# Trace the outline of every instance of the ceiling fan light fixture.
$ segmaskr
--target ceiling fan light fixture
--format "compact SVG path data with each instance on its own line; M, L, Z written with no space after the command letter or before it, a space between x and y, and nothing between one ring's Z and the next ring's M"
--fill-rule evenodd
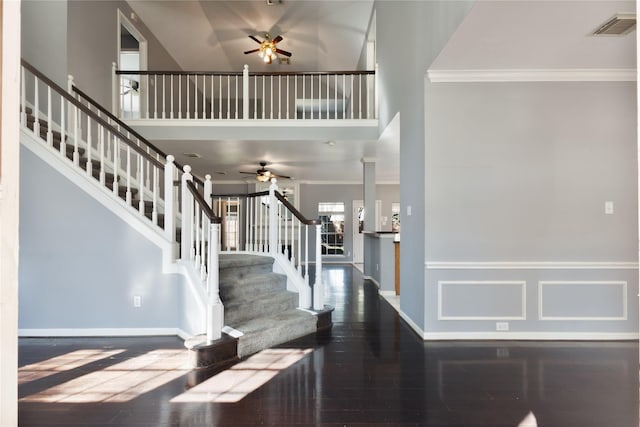
M262 175L258 175L257 174L256 179L261 182L265 182L269 181L270 177L264 174Z

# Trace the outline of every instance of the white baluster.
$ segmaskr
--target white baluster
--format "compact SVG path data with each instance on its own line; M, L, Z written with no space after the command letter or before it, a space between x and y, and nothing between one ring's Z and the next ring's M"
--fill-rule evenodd
M253 117L250 118L256 119L258 118L257 99L257 91L258 81L258 77L257 75L253 77L254 89L254 112Z
M182 87L181 80L182 82L182 77L181 75L177 75L178 81L178 118L182 119Z
M105 186L105 174L104 151L104 134L105 130L103 126L99 126L99 135L98 133L99 141L99 148L100 162L99 181L101 185Z
M359 74L358 77L358 105L358 118L362 120L362 103L363 99L362 92L363 94L362 85L362 74Z
M195 74L194 77L195 82L194 91L194 118L197 119L199 118L198 109L198 74Z
M176 172L176 168L174 162L174 156L168 154L164 168L164 223L165 237L171 242L175 242L175 219L177 211L175 204L174 193L174 175Z
M212 121L214 118L214 81L215 83L214 74L210 75L210 117Z
M92 144L91 117L87 114L87 139L86 154L87 160L86 165L86 174L91 177L92 171L92 155L91 157Z
M219 108L218 115L218 119L222 119L223 115L222 114L223 110L222 106L223 92L222 82L222 78L221 74L218 78L219 85L218 92L218 110Z
M120 80L117 74L117 66L116 62L112 62L111 80L112 82L112 111L117 117L121 117L120 112L120 99L121 95Z
M286 119L290 119L290 104L289 100L290 86L290 78L288 74L287 73L286 80L286 92L287 90L286 97Z
M282 91L283 93L282 86L282 75L278 75L278 119L281 119L282 105Z
M79 111L77 106L74 105L74 144L73 161L76 166L79 165L79 154L78 147L80 135L79 127L80 127ZM35 129L35 124L34 127Z
M246 63L243 68L243 96L242 94L243 102L243 119L249 119L249 67Z
M52 126L53 122L52 111L52 98L51 87L47 85L47 144L52 146L53 142Z
M278 241L278 211L277 200L275 196L275 191L277 191L277 180L274 178L271 179L271 184L269 188L269 207L268 211L269 215L269 252L272 256L277 253Z
M302 244L301 235L301 227L302 223L298 221L296 221L298 225L297 230L298 228L297 235L297 262L298 269L297 267L298 272L301 276L302 273L302 269L301 271L302 266L301 249Z
M379 90L378 69L378 65L376 62L375 66L374 83L374 119L377 119L379 116L379 100L378 96Z
M37 76L34 76L34 106L33 112L34 118L33 132L38 138L40 137L39 110L39 86L38 82L39 80Z
M187 182L192 181L191 166L185 165L183 169L184 171L181 181L182 209L181 210L182 223L181 248L181 258L184 260L189 260L192 258L193 238L193 197L187 186Z
M173 119L174 117L174 75L170 75L170 118Z
M185 81L186 99L186 118L189 119L191 118L190 99L190 81L189 74L187 74L186 77Z
M166 119L166 85L165 80L166 74L163 73L162 76L162 116L161 114L162 119Z
M315 277L313 295L313 308L316 310L322 310L324 307L324 289L322 281L322 266L321 243L321 225L319 224L315 226L316 230L315 235L315 246L316 260Z
M350 109L350 117L348 118L353 119L354 117L354 109L353 111L355 101L354 98L354 77L352 73L350 77L351 82L350 87L351 96Z
M334 76L334 119L338 118L337 113L338 115L338 76L336 73Z
M274 102L273 89L273 75L270 75L270 97L269 95L270 101L270 119L273 119Z
M305 268L304 279L305 277L305 282L308 286L309 282L309 252L308 254L309 248L309 237L308 228L309 228L308 224L305 224L305 253L304 258Z
M231 106L230 101L231 96L227 96L227 119L230 119ZM227 74L227 86L226 84L227 90L227 94L230 95L230 76L231 75Z
M239 117L238 104L238 82L239 78L236 74L236 76L234 76L235 88L235 95L234 100L235 98L235 119L238 119Z
M144 216L145 214L144 191L145 188L143 184L144 182L144 158L139 154L138 176L138 189L139 197L138 209Z
M310 75L310 96L311 114L311 118L313 121L314 117L314 75Z
M153 167L153 193L152 198L153 196L152 209L152 220L153 224L158 225L158 214L157 210L158 200L159 173L158 167Z
M208 240L209 240L208 248L207 281L208 294L209 298L207 309L207 342L209 343L221 338L221 331L224 324L224 308L219 296L219 262L217 242L219 241L220 229L220 224L213 223L210 227Z
M67 128L65 113L65 98L61 96L60 101L60 108L61 114L60 125L61 123L60 130L60 145L59 150L62 156L66 156L66 126Z
M203 191L204 191L204 198L207 203L208 207L213 207L212 190L213 184L211 178L212 178L210 174L206 174L208 175L205 175L205 179Z
M131 203L131 177L132 173L131 168L131 149L127 144L126 151L126 189L125 200L128 205L132 204Z
M113 179L113 183L112 190L114 194L118 195L118 185L119 161L119 149L118 140L116 136L117 135L113 135L113 175L114 175Z

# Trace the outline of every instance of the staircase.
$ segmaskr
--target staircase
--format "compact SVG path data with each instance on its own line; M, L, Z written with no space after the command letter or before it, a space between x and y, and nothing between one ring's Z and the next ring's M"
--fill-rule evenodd
M298 295L286 290L286 276L273 272L273 259L267 256L236 254L221 254L219 259L220 271L220 295L225 307L225 325L243 333L238 342L238 356L244 357L266 348L316 332L317 328L317 317L309 312L297 309Z
M191 167L175 164L173 157L160 152L139 135L130 136L132 131L97 104L84 105L23 60L22 79L22 106L21 125L37 140L51 149L51 153L64 159L58 167L78 169L86 179L99 181L102 190L111 194L107 199L116 201L114 209L122 213L120 206L127 208L127 212L149 222L141 227L146 235L163 248L163 272L182 274L190 290L185 320L188 329L181 330L181 334L200 334L186 340L185 345L191 350L192 366L199 368L220 367L262 350L306 335L331 330L331 308L324 305L321 279L320 228L318 220L307 220L278 192L274 180L268 192L245 195L246 243L235 248L243 253L219 253L221 220L212 209L211 182L209 175L204 182L190 174ZM315 285L310 286L309 239L305 237L305 248L300 242L310 231L316 233ZM39 107L40 94L46 94L46 110ZM310 307L302 311L296 307Z

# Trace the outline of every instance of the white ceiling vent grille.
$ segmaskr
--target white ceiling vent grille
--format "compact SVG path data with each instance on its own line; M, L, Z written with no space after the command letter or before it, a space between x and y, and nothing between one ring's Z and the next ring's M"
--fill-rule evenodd
M618 13L603 24L592 34L595 35L625 35L635 29L636 25L636 13Z

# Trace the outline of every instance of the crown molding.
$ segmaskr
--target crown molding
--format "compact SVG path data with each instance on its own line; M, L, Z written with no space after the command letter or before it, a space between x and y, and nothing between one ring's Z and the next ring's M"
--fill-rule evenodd
M483 69L453 69L449 70L427 70L428 78L433 83L466 83L489 82L632 82L636 81L636 69Z

